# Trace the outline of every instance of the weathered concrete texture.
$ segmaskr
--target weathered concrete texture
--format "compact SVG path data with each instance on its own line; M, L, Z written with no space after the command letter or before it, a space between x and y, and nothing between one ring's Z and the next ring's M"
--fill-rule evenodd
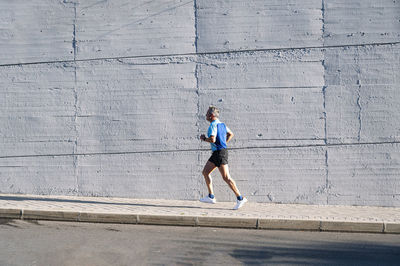
M249 88L292 87L296 88L303 87L323 87L324 83L323 75L324 71L323 63L324 57L323 52L319 49L297 49L293 50L258 52L245 52L221 54L203 56L199 57L198 78L199 89L208 89Z
M34 0L30 1L16 0L11 1L0 1L0 64L10 64L30 62L64 60L72 60L74 57L73 38L74 26L74 5L61 0Z
M336 45L396 42L400 42L400 2L391 0L376 1L372 0L306 0L302 1L292 0L283 2L276 0L267 2L259 0L247 1L176 0L172 1L130 1L126 0L108 1L67 1L35 0L28 2L18 0L0 2L0 52L1 64L8 64L79 59L164 54L191 53L197 51L201 52L298 47L318 47L324 45Z
M300 1L292 0L283 2L278 0L270 1L257 0L253 1L227 1L197 0L197 14L198 52L242 50L255 49L318 47L323 46L397 42L400 42L400 1L386 0L381 1L369 0L310 0Z
M72 154L76 134L74 117L75 113L75 101L74 76L75 70L73 64L69 63L58 63L56 64L47 64L12 66L0 68L0 136L1 156L28 155L55 154L65 153Z
M182 58L160 57L162 58L132 59L82 62L78 63L77 74L78 102L77 129L78 133L77 148L78 153L99 152L152 151L177 150L198 148L197 132L197 100L195 72L195 64L192 58Z
M393 44L391 45L362 45L354 47L349 47L326 49L325 53L325 68L326 66L325 79L326 85L398 85L400 78L399 68L400 60L400 44Z
M256 52L203 56L198 59L200 63L197 70L199 88L200 108L204 112L211 103L222 108L221 118L226 119L230 128L236 135L233 147L238 147L278 145L323 144L325 136L324 121L323 75L324 71L323 63L323 55L321 50L298 50ZM208 127L206 120L200 120L201 129Z
M284 3L280 0L266 1L261 0L249 1L236 0L232 1L197 0L196 3L198 9L197 14L198 52L222 51L254 49L289 47L309 47L322 46L323 42L322 35L323 22L322 15L322 5L321 0L301 0L303 1L289 0Z
M79 177L78 186L79 195L92 196L117 196L137 198L187 199L195 199L199 198L200 182L203 182L200 165L196 163L199 155L195 152L170 152L165 153L148 153L128 154L110 155L80 156L78 162L78 173Z
M382 0L378 1L374 0L323 0L324 12L324 45L334 45L357 44L375 43L400 42L400 2L395 0Z
M386 206L399 206L400 194L400 184L399 180L400 174L400 146L397 142L396 144L364 145L338 146L333 146L328 148L329 190L329 204L349 204L349 202L355 205Z
M113 57L145 55L152 55L184 53L192 53L196 51L195 44L195 17L194 4L193 0L180 0L166 1L160 0L152 1L140 0L136 1L126 0L108 1L87 0L80 1L77 7L77 26L76 30L77 50L77 59Z
M400 45L390 45L388 46L363 46L347 48L328 49L325 54L325 62L326 70L325 74L326 86L327 138L328 143L345 143L391 141L398 141L400 134L400 108L398 103L400 99L399 91L400 77Z
M8 191L11 193L18 193L42 195L76 195L77 191L76 176L74 164L74 156L50 157L36 157L2 158L0 160L0 188L1 192Z
M220 119L227 124L230 129L234 132L235 137L230 144L231 147L239 148L246 147L258 147L298 145L307 145L324 144L325 134L324 130L323 101L323 94L321 88L265 88L253 89L246 88L242 89L206 90L200 92L200 110L206 110L209 105L213 104L219 106L222 110ZM207 128L207 123L205 120L200 122L201 128Z
M251 149L237 150L231 150L229 154L229 159L232 178L235 180L239 188L251 201L262 202L277 202L296 203L319 204L326 204L327 200L325 160L325 147L304 147L302 148ZM222 179L217 170L212 174L215 193L218 196L218 200L227 201L233 201L235 198L233 193ZM201 160L205 162L212 153L202 153ZM206 194L206 188L204 188L204 194Z

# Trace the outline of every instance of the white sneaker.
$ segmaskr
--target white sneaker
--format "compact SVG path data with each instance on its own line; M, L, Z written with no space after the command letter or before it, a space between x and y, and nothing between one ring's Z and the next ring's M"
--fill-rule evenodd
M240 208L248 201L247 198L243 198L242 200L237 200L237 202L233 209L236 210Z
M207 195L207 196L200 199L200 202L213 204L217 203L216 202L215 196L213 199L211 198Z

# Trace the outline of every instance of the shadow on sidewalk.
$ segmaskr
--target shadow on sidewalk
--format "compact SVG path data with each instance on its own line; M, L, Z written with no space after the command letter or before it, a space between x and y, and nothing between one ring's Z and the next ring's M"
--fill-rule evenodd
M13 197L13 196L0 196L0 200L17 201L37 201L48 202L73 203L92 204L115 205L122 206L126 206L149 207L172 208L180 208L199 209L227 210L227 208L210 207L210 204L205 205L205 207L192 206L188 205L173 205L151 204L128 203L107 202L103 201L98 201L92 200L94 201L82 200L64 199L46 198L42 198L18 196Z

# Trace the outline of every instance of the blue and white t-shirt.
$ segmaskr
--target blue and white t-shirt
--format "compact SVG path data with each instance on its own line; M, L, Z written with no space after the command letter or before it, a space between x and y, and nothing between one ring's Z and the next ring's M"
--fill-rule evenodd
M226 140L227 134L227 132L230 132L230 129L223 123L218 119L217 119L213 121L212 121L208 129L208 138L212 136L216 136L216 141L215 143L211 143L210 142L212 151L222 150L227 148Z

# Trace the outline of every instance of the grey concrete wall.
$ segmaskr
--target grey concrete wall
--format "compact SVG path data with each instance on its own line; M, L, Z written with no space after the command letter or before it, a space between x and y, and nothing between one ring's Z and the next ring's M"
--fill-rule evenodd
M230 1L200 0L144 1L117 0L111 1L33 0L29 1L0 1L0 192L178 199L196 199L207 193L201 171L210 154L208 145L199 141L198 136L206 131L208 125L204 118L208 105L215 104L222 108L221 118L236 135L231 143L230 162L231 173L243 194L253 201L289 203L400 206L400 2L391 0L312 0ZM218 200L234 200L234 195L215 172L214 183Z

